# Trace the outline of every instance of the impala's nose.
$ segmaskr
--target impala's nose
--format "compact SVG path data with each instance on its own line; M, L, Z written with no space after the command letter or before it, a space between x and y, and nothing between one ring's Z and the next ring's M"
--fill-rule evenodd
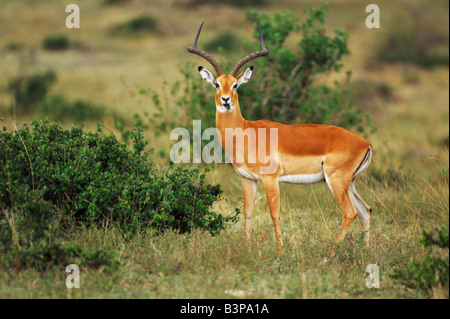
M221 97L222 103L222 105L228 109L230 108L230 97L226 98L225 97Z

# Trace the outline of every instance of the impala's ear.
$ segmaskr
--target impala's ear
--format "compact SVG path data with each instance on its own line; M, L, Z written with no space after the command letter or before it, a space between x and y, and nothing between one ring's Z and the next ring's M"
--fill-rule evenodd
M206 68L202 66L199 66L198 69L203 79L209 83L213 86L215 87L216 85L215 77L211 71Z
M236 77L237 81L238 88L241 84L246 83L250 80L252 74L253 66L251 66L248 68L243 72Z

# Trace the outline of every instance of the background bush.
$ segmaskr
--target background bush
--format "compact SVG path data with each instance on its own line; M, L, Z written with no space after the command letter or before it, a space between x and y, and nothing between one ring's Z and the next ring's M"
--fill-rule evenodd
M321 74L340 71L343 66L340 61L349 51L347 46L348 34L342 30L336 30L330 35L326 29L326 12L328 8L325 4L316 9L306 9L304 22L298 22L296 17L292 12L278 13L271 17L252 10L247 10L247 19L253 22L254 30L254 40L258 39L259 33L257 23L259 21L270 55L266 58L256 60L251 62L257 65L255 77L247 86L243 86L241 94L246 97L244 112L248 118L257 119L267 118L286 123L304 123L331 124L363 131L368 122L361 110L354 107L349 96L349 92L342 83L335 82L334 86L316 83ZM300 39L295 50L288 48L285 44L286 39L294 32L301 34ZM255 41L254 50L258 48L259 42Z
M141 35L149 33L156 31L157 24L157 20L151 15L147 14L143 14L128 20L120 24L113 29L113 34L125 36L132 36Z
M403 15L398 15L391 21L389 21L385 32L385 36L376 52L376 58L381 61L387 62L404 63L409 63L427 67L432 67L440 65L449 66L449 33L448 28L437 28L436 25L448 25L448 15L443 19L437 10L448 10L448 2L444 1L437 1L437 6L433 7L425 2L416 1L414 2L405 2ZM402 20L402 24L397 22Z
M106 5L116 5L128 2L130 0L103 0L103 4Z
M11 113L22 116L31 115L35 117L46 118L61 123L67 121L75 122L78 121L98 121L108 115L112 115L113 118L121 122L126 121L114 111L107 112L105 108L89 101L79 100L72 101L65 97L61 92L54 95L49 95L52 85L56 83L57 77L55 71L51 70L32 74L21 74L9 80L8 89L12 95Z
M44 37L42 41L42 47L46 50L56 51L68 49L70 44L70 42L67 36L65 35L50 35L45 37Z
M52 70L47 70L47 71L29 75L24 75L22 74L14 78L9 81L8 88L13 96L14 103L13 108L21 115L34 111L37 105L45 99L52 84L56 82L57 78L56 73Z
M241 41L237 35L233 32L229 30L223 30L207 43L205 45L205 49L209 52L217 52L236 53L236 51L241 51Z
M97 121L103 118L106 112L104 108L88 101L79 100L71 101L61 94L57 94L46 99L37 107L37 112L43 116L53 121L58 121L60 122L68 120L75 121Z

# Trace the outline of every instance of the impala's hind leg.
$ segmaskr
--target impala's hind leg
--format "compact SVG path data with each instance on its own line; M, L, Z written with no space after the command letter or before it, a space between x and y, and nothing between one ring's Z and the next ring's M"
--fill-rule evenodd
M367 248L369 245L369 241L370 233L369 235L370 225L370 221L372 210L368 204L364 202L355 189L354 182L358 175L365 171L370 164L371 160L372 160L373 150L372 146L370 145L363 160L358 168L355 173L350 184L350 197L357 211L362 230L364 233L364 243Z
M357 211L362 230L365 234L364 241L365 246L367 247L369 246L370 228L370 221L372 209L364 202L357 192L354 186L353 181L350 185L350 196L355 207Z
M343 218L341 228L335 240L335 244L341 242L345 237L352 223L357 216L357 212L354 206L350 197L350 178L344 178L329 176L325 173L326 181L332 191L334 197L337 203L341 210Z

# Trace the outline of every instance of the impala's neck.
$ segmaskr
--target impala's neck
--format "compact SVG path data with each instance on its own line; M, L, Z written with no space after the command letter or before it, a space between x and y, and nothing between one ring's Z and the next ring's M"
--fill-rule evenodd
M240 128L244 129L244 124L246 120L242 116L240 109L239 102L237 102L234 106L233 110L229 112L222 112L216 109L216 128L220 131L222 135L222 139L226 138L225 137L225 129L228 128L234 129L236 128Z

